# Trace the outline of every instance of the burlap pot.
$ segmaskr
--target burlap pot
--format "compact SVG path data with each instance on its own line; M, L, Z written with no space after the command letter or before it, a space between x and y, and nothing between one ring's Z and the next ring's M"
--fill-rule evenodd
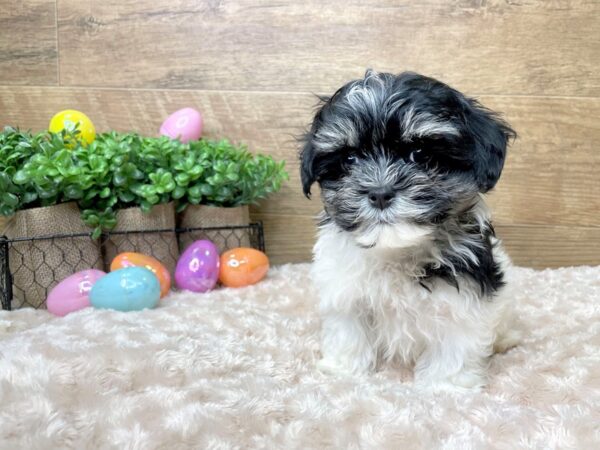
M114 257L122 252L137 252L155 257L173 274L179 254L176 233L171 231L156 233L111 234L105 243L105 264L108 268ZM113 231L135 231L169 229L175 229L175 212L173 203L155 205L149 213L145 213L139 208L130 208L117 211L117 224Z
M247 205L231 208L218 207L203 205L190 205L180 214L180 228L214 227L245 226L249 225L249 209ZM220 252L237 247L246 247L250 246L250 238L248 229L240 229L228 230L225 229L221 230L208 230L201 232L183 233L180 237L180 241L182 250L186 248L194 241L200 239L209 239L216 245Z
M69 237L17 242L10 244L9 259L11 272L13 276L13 308L28 306L37 308L45 307L45 300L50 289L63 279L81 270L93 268L102 269L102 260L99 242L87 237ZM28 209L17 212L8 222L4 231L8 238L29 238L82 233L91 233L92 230L82 222L77 204L73 202L53 206Z

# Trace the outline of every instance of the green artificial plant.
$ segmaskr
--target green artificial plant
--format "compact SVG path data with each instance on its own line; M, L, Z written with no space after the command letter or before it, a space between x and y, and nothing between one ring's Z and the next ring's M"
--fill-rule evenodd
M147 213L154 205L176 201L178 212L190 205L204 204L226 207L252 204L279 190L283 181L287 179L284 162L275 162L272 157L250 153L245 146L232 144L226 140L215 141L202 139L185 144L167 137L144 137L136 133L122 133L112 132L99 134L91 144L85 146L78 143L72 144L72 137L78 131L68 129L58 134L45 132L34 135L7 127L0 135L0 215L9 216L22 209L76 201L81 209L83 222L94 228L96 238L104 230L111 230L116 224L116 212L120 209L138 206Z

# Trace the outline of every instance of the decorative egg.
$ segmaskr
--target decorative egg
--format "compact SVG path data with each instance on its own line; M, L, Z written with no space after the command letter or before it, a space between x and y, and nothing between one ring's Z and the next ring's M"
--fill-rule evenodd
M219 280L222 284L228 287L240 287L254 284L263 279L269 270L269 261L267 256L261 251L251 248L240 247L224 252L220 257L221 265Z
M60 133L67 125L74 126L78 123L78 128L80 132L78 135L79 140L86 144L89 144L94 141L96 134L95 128L92 122L87 115L79 111L73 110L64 110L54 115L49 124L49 131L56 133Z
M127 267L144 267L152 271L157 277L159 281L161 289L161 298L168 294L171 287L171 277L169 272L163 264L153 257L139 253L131 252L125 252L116 256L111 263L110 268L111 272L120 269Z
M102 270L90 269L78 272L64 279L51 290L47 298L46 304L49 312L58 316L64 316L70 313L84 308L90 306L89 294L93 286L98 280L106 275Z
M163 123L160 128L160 134L171 137L173 139L179 139L181 142L186 143L192 140L198 140L201 135L203 123L201 113L192 108L183 108L170 115Z
M181 289L196 292L205 292L211 290L216 285L219 275L219 255L218 250L212 242L207 240L199 240L192 243L183 253L178 260L175 272L175 281L177 286Z
M129 311L140 310L148 308L154 308L158 303L160 296L160 284L158 279L151 270L141 267L126 267L115 271L108 274L96 282L90 293L90 302L95 308L110 309L122 311Z

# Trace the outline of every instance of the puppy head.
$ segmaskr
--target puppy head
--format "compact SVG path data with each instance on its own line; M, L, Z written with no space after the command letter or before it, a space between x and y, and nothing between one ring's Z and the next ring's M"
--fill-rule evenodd
M352 81L341 88L330 98L324 99L305 138L301 156L301 177L305 195L310 196L311 186L316 182L320 185L326 214L341 228L353 234L358 244L367 247L408 247L417 245L430 237L436 226L473 204L479 193L485 193L494 187L502 172L508 140L515 136L514 131L494 113L441 82L413 73L395 75L368 71L363 79Z

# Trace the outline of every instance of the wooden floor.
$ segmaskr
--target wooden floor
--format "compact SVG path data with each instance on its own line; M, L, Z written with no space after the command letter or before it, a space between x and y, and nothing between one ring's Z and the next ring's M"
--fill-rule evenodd
M142 0L135 2L76 0L0 0L0 125L11 124L36 130L45 128L51 116L60 109L73 108L85 111L100 130L135 130L154 135L163 119L173 110L192 105L204 112L206 135L246 142L252 149L285 159L292 178L280 193L253 210L253 217L265 223L267 249L274 263L308 260L315 235L313 216L319 211L319 201L306 199L300 194L296 138L309 123L317 95L330 93L346 81L362 76L367 66L383 71L415 70L439 78L501 112L520 134L510 153L504 175L491 197L498 230L517 264L539 267L600 263L600 2L589 0L530 0L520 1L482 0L256 1Z

